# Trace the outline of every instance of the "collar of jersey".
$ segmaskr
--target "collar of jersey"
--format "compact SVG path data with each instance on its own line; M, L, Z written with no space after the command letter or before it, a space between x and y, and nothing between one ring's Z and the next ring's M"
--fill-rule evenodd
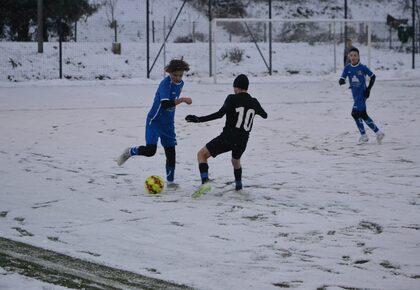
M170 81L170 82L178 86L179 85L181 85L183 81L182 80L178 83L174 82L170 76L169 75Z
M360 65L360 61L355 65L354 65L350 63L351 66L354 67L358 67L356 66Z

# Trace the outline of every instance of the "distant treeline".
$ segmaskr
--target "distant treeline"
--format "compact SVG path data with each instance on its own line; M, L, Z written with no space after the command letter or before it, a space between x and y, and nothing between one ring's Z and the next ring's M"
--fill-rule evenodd
M0 38L13 41L31 41L36 39L37 31L37 0L0 0ZM44 7L43 12L44 25L43 36L44 41L48 41L50 37L58 35L58 27L59 19L62 19L62 30L64 39L71 37L73 33L73 24L78 21L83 17L89 16L96 12L100 5L96 4L89 4L89 0L43 0Z

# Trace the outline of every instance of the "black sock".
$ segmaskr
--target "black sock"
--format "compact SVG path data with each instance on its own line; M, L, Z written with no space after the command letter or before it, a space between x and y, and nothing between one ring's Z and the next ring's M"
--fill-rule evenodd
M149 144L145 146L139 146L138 149L138 155L147 156L145 157L150 157L155 155L157 149L157 145L149 145Z
M207 183L209 179L208 176L208 171L209 167L207 163L199 163L200 177L201 175L202 184L206 183L206 181Z
M242 173L242 168L238 168L240 169L234 169L235 182L236 181L241 181Z

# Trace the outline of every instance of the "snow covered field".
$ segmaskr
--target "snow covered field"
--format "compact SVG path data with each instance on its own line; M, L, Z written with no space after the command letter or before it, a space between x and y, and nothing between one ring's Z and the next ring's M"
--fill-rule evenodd
M3 83L0 87L0 228L1 236L80 258L201 289L420 289L420 137L420 79L417 73L406 79L384 80L379 73L367 110L386 135L382 145L377 145L371 130L369 144L357 145L358 134L350 113L352 102L349 89L337 86L336 75L329 79L251 79L250 93L259 99L269 115L267 120L256 117L248 148L243 158L244 192L232 191L233 174L228 153L210 160L210 176L215 180L214 191L198 200L192 200L190 194L200 182L195 153L222 130L224 119L202 124L188 124L182 119L189 113L200 115L216 112L232 89L230 79L216 85L205 79L201 81L186 79L183 95L193 98L192 106L182 105L177 108L176 124L178 141L176 179L181 185L179 190L152 196L144 193L143 182L150 174L164 175L164 154L161 146L154 158L132 158L120 169L114 160L126 146L144 144L144 124L158 81L133 80L98 82L80 82L58 81L16 84ZM29 281L3 269L0 273L0 288L12 289L19 284L26 290ZM39 283L33 283L33 289L59 289Z

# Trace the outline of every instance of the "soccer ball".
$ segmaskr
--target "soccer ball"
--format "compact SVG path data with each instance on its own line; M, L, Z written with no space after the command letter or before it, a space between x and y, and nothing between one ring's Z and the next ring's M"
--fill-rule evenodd
M156 175L152 175L147 178L144 184L144 186L147 192L151 194L156 194L162 192L162 191L164 187L164 181L161 177Z

